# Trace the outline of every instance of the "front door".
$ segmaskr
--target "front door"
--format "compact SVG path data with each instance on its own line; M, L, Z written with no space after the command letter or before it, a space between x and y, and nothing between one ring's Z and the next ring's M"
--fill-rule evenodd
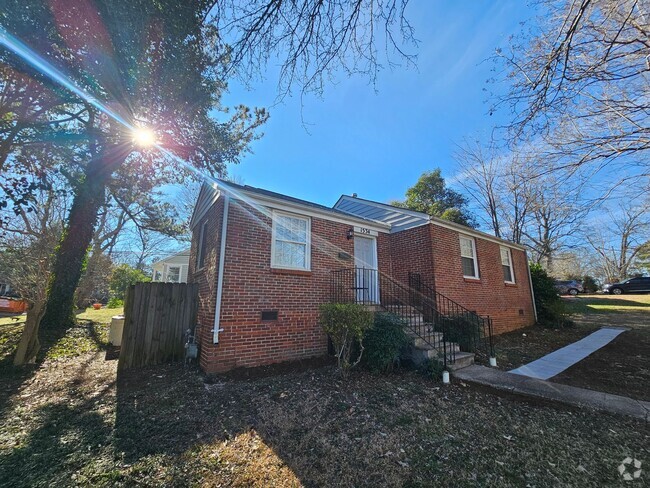
M378 274L377 246L375 237L355 236L354 239L355 275L355 285L357 302L364 303L379 303Z

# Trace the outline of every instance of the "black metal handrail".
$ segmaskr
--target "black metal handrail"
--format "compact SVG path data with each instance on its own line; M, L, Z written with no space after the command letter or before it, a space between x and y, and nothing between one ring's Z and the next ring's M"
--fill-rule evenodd
M459 343L460 349L475 352L483 348L489 357L494 357L492 326L492 319L488 316L482 316L464 307L436 290L422 279L419 273L409 272L409 287L414 293L416 300L423 296L435 303L436 309L439 314L454 322L454 326L450 328L452 334L451 341Z
M382 274L375 269L361 268L345 268L331 272L331 298L334 303L355 303L377 306L400 317L409 331L437 352L446 370L448 362L453 363L456 358L456 350L451 346L449 338L453 335L449 329L451 322L439 313L434 302L428 297L423 295L415 296L412 289L401 284L387 275Z

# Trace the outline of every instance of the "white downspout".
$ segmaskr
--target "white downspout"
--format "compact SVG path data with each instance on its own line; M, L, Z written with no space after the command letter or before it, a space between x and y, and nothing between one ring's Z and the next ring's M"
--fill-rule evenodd
M536 306L535 301L534 291L533 287L532 278L530 270L530 264L527 258L527 253L528 252L524 251L525 255L525 260L527 268L530 289L533 308L534 312L535 321L536 323L538 319Z
M219 332L224 331L220 327L220 316L222 299L224 270L225 266L225 260L227 229L228 219L229 203L230 197L226 194L224 194L224 207L222 224L222 228L220 248L218 273L217 290L213 336L213 343L218 345L219 339Z

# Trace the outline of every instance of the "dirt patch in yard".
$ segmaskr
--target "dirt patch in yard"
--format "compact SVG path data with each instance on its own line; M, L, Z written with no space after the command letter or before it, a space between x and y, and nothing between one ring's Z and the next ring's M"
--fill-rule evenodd
M610 343L550 380L555 382L629 397L642 400L650 400L650 295L627 295L620 297L605 295L592 295L564 299L575 323L574 327L563 329L552 329L535 326L495 337L497 357L501 369L510 370L526 364L569 344L577 341L602 327L625 327L631 329L620 335Z
M551 379L551 381L594 390L625 396L641 400L650 400L650 330L632 329L621 334L607 345L591 354L586 358Z
M495 337L495 349L499 368L505 370L511 370L535 360L571 343L579 340L601 327L597 323L592 324L581 324L575 327L560 329L552 329L537 325L525 328Z
M409 371L383 377L358 370L344 381L329 367L247 379L214 378L208 383L196 370L172 365L133 371L116 378L116 361L105 361L103 351L45 363L9 398L0 422L0 478L5 486L405 486L626 486L615 469L626 456L650 459L650 434L643 423L598 413L538 405L492 395L459 382L446 387Z

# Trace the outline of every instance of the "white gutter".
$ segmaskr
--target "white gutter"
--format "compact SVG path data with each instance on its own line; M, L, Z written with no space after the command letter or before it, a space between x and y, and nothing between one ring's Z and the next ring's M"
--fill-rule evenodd
M219 258L217 289L215 315L213 331L213 343L218 345L219 339L219 332L224 331L220 327L220 316L222 299L223 285L223 279L225 264L225 258L229 203L230 197L226 194L224 194L224 207L223 214L221 238Z
M530 288L532 302L534 313L535 321L536 323L538 319L536 306L535 301L534 291L533 287L532 278L530 270L530 264L527 258L527 251L524 251L525 260L527 268Z

